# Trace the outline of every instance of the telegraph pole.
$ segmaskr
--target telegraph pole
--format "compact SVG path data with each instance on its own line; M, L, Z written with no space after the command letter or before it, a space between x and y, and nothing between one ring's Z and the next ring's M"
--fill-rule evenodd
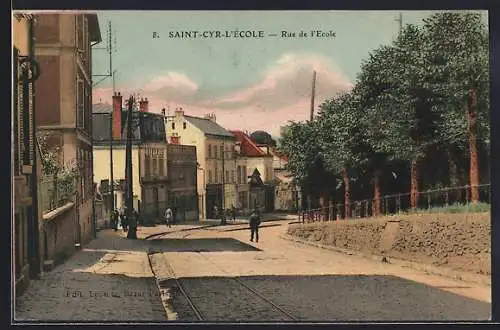
M311 98L310 117L310 118L311 123L314 119L314 112L315 94L316 76L316 71L313 71L312 87Z
M133 112L134 97L132 95L128 100L127 123L127 129L126 152L126 169L127 195L126 193L127 199L126 203L127 207L126 213L128 228L127 238L132 239L137 239L137 235L136 231L137 227L136 223L137 219L135 219L133 207L133 181L132 174L133 176L132 165L132 135L133 131L132 128L133 122L132 118Z
M403 22L402 13L399 13L399 17L394 20L399 23L399 33L401 34L403 27Z
M222 146L223 146L222 155L222 194L221 219L221 224L224 225L225 225L226 221L225 220L225 147L224 140Z
M113 158L113 142L114 138L113 133L113 120L114 120L113 116L114 108L111 109L110 118L110 173L111 195L111 211L113 212L115 208L114 195L114 182L113 165L114 167ZM115 95L115 77L114 75L115 71L113 71L113 77L112 75L113 83L113 95Z

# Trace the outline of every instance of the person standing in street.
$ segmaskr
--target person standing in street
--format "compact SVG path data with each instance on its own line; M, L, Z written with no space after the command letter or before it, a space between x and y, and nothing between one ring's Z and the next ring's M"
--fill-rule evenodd
M116 231L118 230L119 214L118 210L116 209L115 209L112 214L112 228Z
M258 230L260 223L261 222L260 217L257 211L258 210L254 210L250 216L249 222L251 233L251 235L250 242L251 240L253 243L254 235L257 243L259 241L259 237Z
M233 204L232 206L231 204L231 216L233 223L235 222L236 214L236 209Z
M171 228L171 225L173 216L172 209L169 207L168 207L165 212L165 215L164 215L167 227L170 228Z

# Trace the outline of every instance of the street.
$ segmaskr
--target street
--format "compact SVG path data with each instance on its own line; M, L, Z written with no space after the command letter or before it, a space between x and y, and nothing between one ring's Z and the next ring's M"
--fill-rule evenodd
M65 263L31 284L30 289L16 303L16 320L40 320L187 321L224 321L247 322L280 321L373 321L434 320L490 320L490 287L437 276L392 264L308 246L280 238L290 220L262 223L259 243L250 243L248 226L240 224L199 228L179 225L168 229L164 226L142 227L138 232L139 240L126 240L124 232L100 231L99 237ZM155 234L159 234L146 240L142 238Z

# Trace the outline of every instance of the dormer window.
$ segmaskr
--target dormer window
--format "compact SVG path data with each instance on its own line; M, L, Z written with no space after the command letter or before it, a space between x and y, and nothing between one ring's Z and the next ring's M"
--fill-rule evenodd
M172 130L175 130L175 123L172 123L171 128L172 126Z
M183 124L183 129L186 129L187 125L185 121Z

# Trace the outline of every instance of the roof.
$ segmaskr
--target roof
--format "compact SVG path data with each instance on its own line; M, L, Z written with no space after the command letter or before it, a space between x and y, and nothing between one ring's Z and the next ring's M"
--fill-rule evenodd
M210 135L226 137L234 138L233 134L232 134L221 126L209 119L189 116L184 115L184 118L192 124L199 129L206 135Z
M237 141L240 142L240 150L241 154L250 157L262 157L266 156L266 153L259 148L250 138L247 134L241 131L230 131L236 138Z
M146 142L161 142L166 141L165 134L165 128L162 115L154 113L133 111L133 138L135 141ZM100 144L105 144L109 143L110 132L111 106L107 107L106 104L93 104L92 125L92 138L94 143ZM122 121L122 125L121 140L115 143L119 143L126 140L127 111L122 109L121 119Z
M108 103L104 103L100 102L92 105L92 113L110 113L112 110L112 104Z

